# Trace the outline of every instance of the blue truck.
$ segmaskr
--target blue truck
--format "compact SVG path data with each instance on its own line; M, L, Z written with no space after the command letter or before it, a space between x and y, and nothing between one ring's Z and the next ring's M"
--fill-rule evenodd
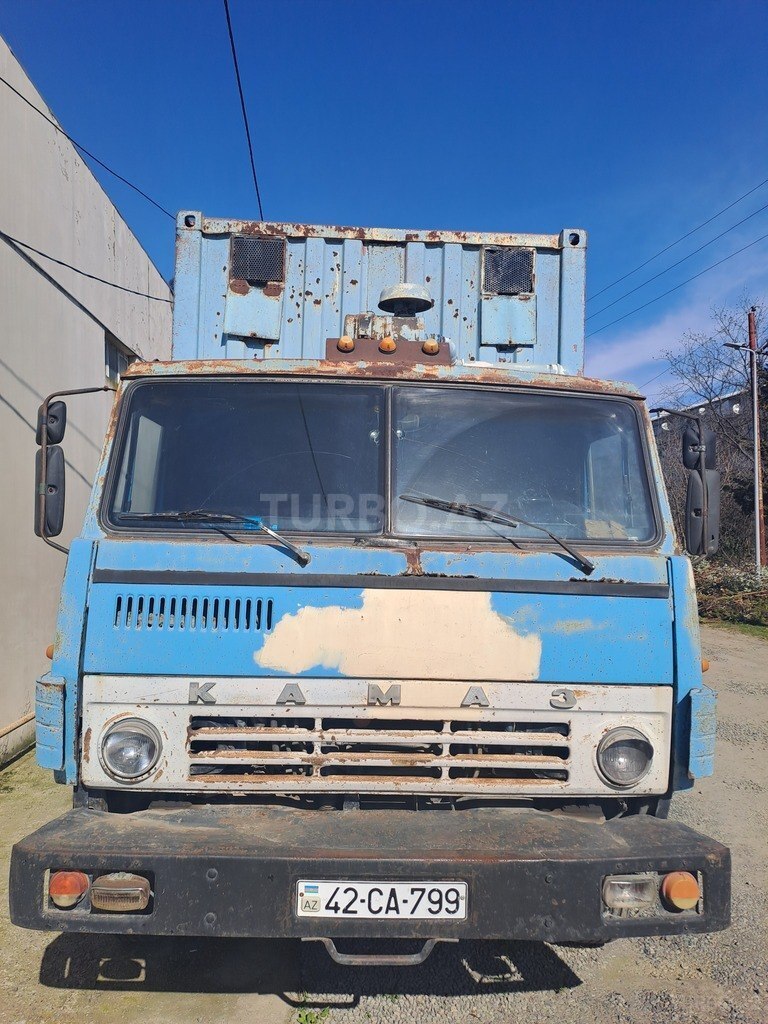
M713 771L715 695L704 685L690 554L712 554L718 545L718 480L713 439L697 419L686 428L681 458L689 472L684 544L675 532L644 399L632 386L583 376L586 232L572 228L553 235L389 230L214 219L186 210L177 219L173 361L131 364L120 382L83 529L68 551L51 670L37 682L37 759L73 792L73 808L14 846L10 886L12 920L23 927L77 932L297 938L322 941L338 963L421 963L437 941L485 938L600 943L622 936L709 932L728 926L731 858L726 847L667 817L671 795ZM60 392L40 408L35 530L54 547L63 522L65 404Z

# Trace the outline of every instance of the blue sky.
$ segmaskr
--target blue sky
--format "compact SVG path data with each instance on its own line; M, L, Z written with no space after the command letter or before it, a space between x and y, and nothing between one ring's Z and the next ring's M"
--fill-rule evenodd
M768 5L764 2L473 2L306 0L230 0L266 219L412 227L551 232L567 226L589 231L588 294L594 293L768 177ZM66 131L170 209L194 208L213 216L257 217L221 0L77 0L0 0L0 29ZM768 294L768 239L649 307L604 330L598 329L768 231L767 209L670 272L588 321L588 372L645 383L663 368L656 357L679 342L683 331L706 326L710 306ZM97 175L163 274L172 275L173 224L97 167ZM624 283L589 302L590 314L768 203L768 184Z

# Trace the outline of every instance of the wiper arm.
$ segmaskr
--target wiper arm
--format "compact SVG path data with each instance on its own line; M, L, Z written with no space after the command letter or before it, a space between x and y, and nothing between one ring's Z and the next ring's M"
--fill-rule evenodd
M232 513L211 511L200 509L192 510L164 511L152 513L126 513L120 518L153 521L199 522L207 523L214 527L218 524L225 523L233 523L262 531L292 553L300 565L304 567L310 562L311 558L310 554L297 546L276 531L267 526L259 517L244 516Z
M491 522L514 527L522 525L545 533L574 559L585 575L591 575L595 568L594 564L565 540L539 524L530 522L505 512L501 512L481 505L457 502L432 497L409 494L401 494L400 499L443 511L476 519L480 521Z

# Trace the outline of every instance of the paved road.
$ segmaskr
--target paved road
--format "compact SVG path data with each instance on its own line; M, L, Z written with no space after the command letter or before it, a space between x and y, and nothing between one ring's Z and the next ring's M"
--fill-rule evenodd
M720 692L717 776L674 802L672 815L730 844L734 858L734 925L729 931L711 936L618 941L602 949L588 950L524 943L441 945L423 967L384 971L338 969L318 948L291 942L223 941L73 937L21 931L9 926L6 909L7 861L13 840L67 808L67 795L26 757L0 774L0 1021L51 1024L62 1022L222 1022L327 1024L461 1022L544 1024L617 1022L627 1024L768 1024L768 771L768 642L710 627L704 630L705 654L713 664L706 681Z

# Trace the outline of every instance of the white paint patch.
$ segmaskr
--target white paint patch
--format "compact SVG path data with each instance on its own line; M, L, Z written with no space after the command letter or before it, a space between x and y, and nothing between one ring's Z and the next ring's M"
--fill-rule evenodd
M264 668L299 674L319 665L348 677L493 680L535 680L539 675L542 643L539 635L524 636L514 631L508 620L491 608L491 593L364 589L361 608L344 608L337 606L301 608L296 614L282 617L253 659Z

